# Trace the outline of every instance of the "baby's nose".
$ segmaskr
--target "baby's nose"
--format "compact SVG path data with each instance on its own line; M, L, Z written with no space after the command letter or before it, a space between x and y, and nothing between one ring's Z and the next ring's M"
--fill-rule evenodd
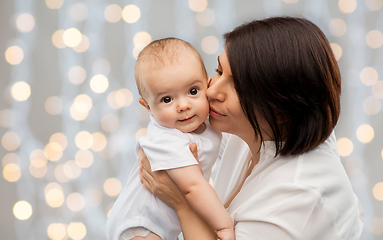
M188 110L192 109L191 108L191 105L189 101L187 100L183 100L185 99L181 100L180 100L178 104L178 112L182 112Z

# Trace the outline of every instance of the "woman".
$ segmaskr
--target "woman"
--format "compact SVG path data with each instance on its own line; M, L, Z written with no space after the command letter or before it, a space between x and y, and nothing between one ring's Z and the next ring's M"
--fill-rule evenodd
M277 17L247 23L224 35L226 43L224 52L218 57L218 68L207 92L210 105L210 124L216 130L226 133L221 146L221 163L215 182L215 190L234 222L236 240L246 239L359 239L363 225L363 214L340 160L333 131L340 113L340 95L341 81L339 68L328 41L323 33L316 25L305 19L286 17ZM150 166L142 152L141 159L141 180L146 187L176 211L181 223L185 239L212 239L216 238L207 225L194 213L170 178L163 172L150 172Z

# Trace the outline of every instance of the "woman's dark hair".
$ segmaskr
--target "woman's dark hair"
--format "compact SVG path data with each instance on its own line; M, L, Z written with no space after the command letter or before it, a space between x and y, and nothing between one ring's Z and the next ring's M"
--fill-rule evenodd
M241 106L249 120L255 132L256 136L260 136L263 142L255 111L263 117L271 127L276 147L276 155L283 156L301 154L310 150L322 143L329 137L339 118L340 110L341 77L338 65L326 36L315 24L303 18L285 17L275 17L262 20L257 20L244 24L225 34L226 50L235 86Z

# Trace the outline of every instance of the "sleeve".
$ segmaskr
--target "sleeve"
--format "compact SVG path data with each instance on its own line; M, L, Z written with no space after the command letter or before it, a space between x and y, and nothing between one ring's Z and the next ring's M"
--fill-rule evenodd
M240 210L235 213L235 234L237 240L254 239L262 240L273 239L289 240L298 239L315 239L320 240L331 239L335 240L340 238L335 225L334 215L330 206L323 202L319 193L306 186L293 184L279 184L266 190L255 194L242 204Z
M150 139L143 137L138 140L139 146L144 150L145 154L150 162L152 171L164 170L183 167L198 164L198 163L190 151L189 146L191 143L189 139L181 133L173 132L168 132L168 133L160 135L154 138Z

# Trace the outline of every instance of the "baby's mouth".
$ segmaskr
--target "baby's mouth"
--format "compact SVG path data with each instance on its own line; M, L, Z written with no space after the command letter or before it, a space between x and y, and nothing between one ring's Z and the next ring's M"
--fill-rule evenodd
M182 120L178 120L181 122L186 122L192 119L193 118L195 117L193 115L192 117L186 118Z

